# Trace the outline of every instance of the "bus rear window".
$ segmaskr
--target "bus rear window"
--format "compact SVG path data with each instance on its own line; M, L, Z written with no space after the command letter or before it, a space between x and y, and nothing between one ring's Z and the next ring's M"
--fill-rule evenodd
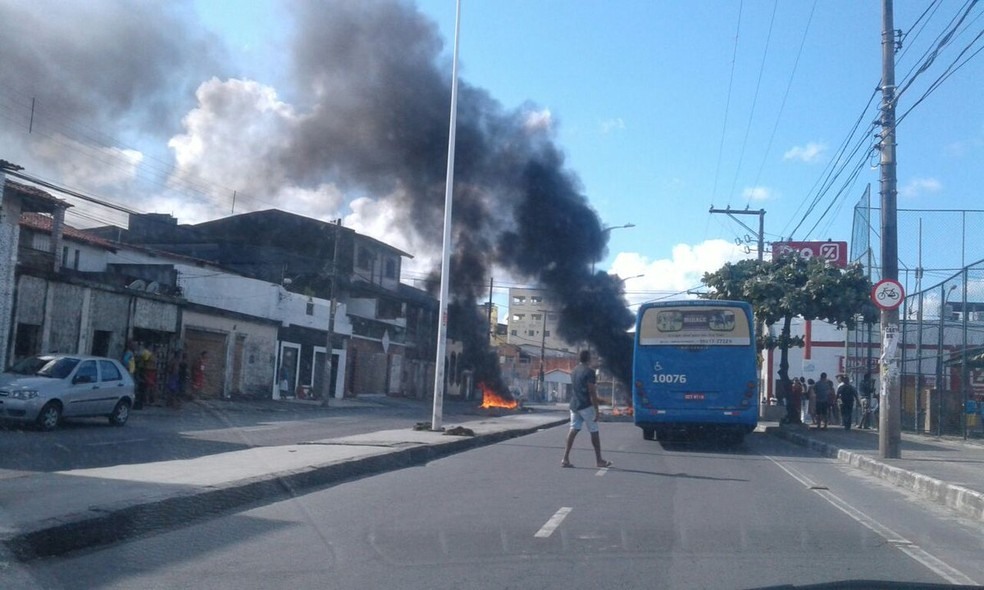
M640 321L639 330L639 344L644 345L751 345L751 331L745 313L740 308L686 307L682 306L677 308L653 308L646 310Z

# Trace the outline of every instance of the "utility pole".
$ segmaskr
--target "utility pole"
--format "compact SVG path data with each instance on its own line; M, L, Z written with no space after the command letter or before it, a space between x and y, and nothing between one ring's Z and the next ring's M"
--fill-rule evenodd
M896 97L894 58L897 47L893 13L893 0L883 0L882 45L882 129L878 148L880 152L881 241L882 279L898 280L897 203L896 121L895 115ZM880 324L882 338L879 443L880 458L901 458L901 403L898 358L899 326L899 313L897 307L892 309L881 309Z
M489 330L490 344L494 341L496 333L496 326L493 322L493 277L490 277L489 296L488 300L487 319Z
M540 361L538 381L538 392L540 396L544 396L544 383L545 377L544 368L545 346L547 311L545 310L541 310L543 316L543 320L541 332L541 340Z
M757 215L759 218L759 226L757 236L758 260L762 262L764 254L764 216L766 212L763 208L757 211L747 209L743 210L734 210L729 207L722 209L717 209L712 206L709 211L711 213L719 213L726 214L737 222L750 232L756 231L749 227L734 215Z
M326 363L324 381L324 390L321 403L322 407L328 407L330 398L332 394L333 356L333 345L337 297L336 292L337 288L338 258L340 245L341 225L341 218L337 218L334 222L335 226L333 234L333 252L330 282L330 295L329 318L326 345Z

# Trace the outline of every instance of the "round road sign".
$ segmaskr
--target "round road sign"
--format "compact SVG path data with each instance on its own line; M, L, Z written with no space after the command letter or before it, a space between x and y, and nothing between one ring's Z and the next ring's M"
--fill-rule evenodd
M892 279L884 279L875 284L872 289L870 297L874 304L881 309L886 310L893 310L899 307L902 303L904 299L904 291L902 286L899 282Z

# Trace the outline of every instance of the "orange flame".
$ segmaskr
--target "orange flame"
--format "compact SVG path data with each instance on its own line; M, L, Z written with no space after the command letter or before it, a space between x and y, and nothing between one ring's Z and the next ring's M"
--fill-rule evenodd
M494 408L515 409L519 405L517 401L505 398L497 393L483 383L479 385L483 393L483 402L480 408Z

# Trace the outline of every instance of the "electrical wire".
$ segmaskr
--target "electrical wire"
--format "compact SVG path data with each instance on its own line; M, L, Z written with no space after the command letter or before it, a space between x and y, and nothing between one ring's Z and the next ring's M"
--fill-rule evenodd
M759 66L759 70L751 106L742 143L739 152L739 156L729 195L734 195L736 189L743 162L749 135L751 130L760 90L762 78L765 70L765 66L771 42L773 30L778 4L778 0L774 0L772 12L761 61Z
M712 201L715 200L721 165L729 117L735 70L740 32L743 7L743 1L739 3L738 16L735 37L727 95L718 156L715 171L712 192ZM727 203L730 205L730 195Z
M771 133L764 151L762 159L755 177L754 185L758 186L763 171L774 141L795 76L815 12L818 0L814 0L793 65L776 117Z

